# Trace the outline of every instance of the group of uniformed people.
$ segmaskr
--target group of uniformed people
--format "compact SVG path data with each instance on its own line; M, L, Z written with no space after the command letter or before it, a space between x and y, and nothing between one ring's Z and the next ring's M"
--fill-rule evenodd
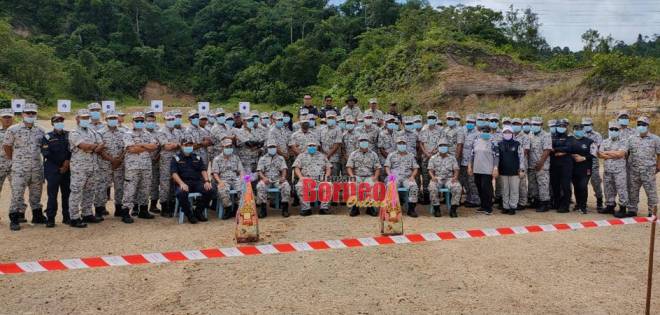
M300 216L312 215L312 205L303 198L302 178L324 181L345 180L373 183L391 178L406 191L407 216L418 217L415 209L418 202L432 205L434 215L439 217L442 196L450 199L449 215L455 218L463 196L465 206L490 215L494 203L499 203L503 213L514 214L516 210L533 207L542 212L552 209L567 213L574 193L576 210L586 213L587 185L592 183L599 213L611 213L618 217L637 216L640 186L645 188L650 213L655 210L658 202L654 175L660 170L660 138L649 132L649 117L639 116L633 131L627 111L620 112L616 120L609 122L607 140L594 130L591 118L584 118L569 129L568 119L550 120L546 132L542 118L502 118L497 114L467 114L464 125L458 112L446 112L443 121L436 111L427 111L425 123L421 116L401 116L393 103L387 113L379 111L377 99L370 99L368 109L362 112L355 97L349 97L340 111L327 96L321 109L312 105L311 96L306 95L295 123L290 113L272 112L226 113L222 108L204 114L191 109L185 116L178 110L164 112L164 126L159 126L155 111L132 112L130 125L124 125L125 113L112 111L102 114L98 102L76 112L76 129L65 131L63 115L55 114L51 119L52 131L46 132L36 124L37 105L26 103L20 123L13 125L14 113L9 109L0 109L0 135L4 150L0 156L0 186L8 176L13 190L9 212L11 230L18 230L25 217L24 191L28 188L33 223L54 227L60 192L63 222L78 228L103 221L112 186L115 216L130 224L134 217L153 220L155 212L167 218L174 214L175 199L190 222L207 221L203 211L220 203L226 207L224 219L234 215L239 205L232 195L249 183L257 189L258 217L266 217L271 187L279 190L282 216L289 217L289 203L300 203ZM47 184L48 199L45 216L40 202L44 177ZM331 214L330 204L320 202L319 214ZM189 193L200 193L193 206L189 201ZM359 215L360 209L356 205L350 209L350 216ZM603 159L604 171L601 182L599 159ZM368 207L366 213L377 216L376 208ZM617 195L620 209L615 209Z

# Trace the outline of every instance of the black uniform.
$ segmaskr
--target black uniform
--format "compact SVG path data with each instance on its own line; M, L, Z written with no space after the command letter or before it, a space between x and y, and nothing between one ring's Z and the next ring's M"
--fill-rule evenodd
M217 194L215 188L208 191L204 191L204 180L202 174L202 172L207 170L207 166L199 156L193 153L187 156L183 153L179 153L172 159L170 168L172 174L177 174L186 185L188 185L189 191L187 192L182 191L180 187L176 187L175 194L184 213L189 217L193 215L192 209L188 199L188 193L201 193L202 197L200 203L197 205L200 211L209 205L210 200L214 198Z
M47 182L47 193L48 197L47 202L46 215L49 220L54 220L58 210L57 196L59 190L61 193L63 222L67 223L69 220L70 171L70 169L61 174L60 169L64 162L71 159L71 153L69 147L69 131L51 131L42 138L41 145L41 151L44 158L44 176Z
M572 182L576 201L576 209L586 210L586 206L588 193L588 184L591 176L593 159L591 148L593 142L594 141L586 137L579 138L570 137L569 146L571 151L576 154L586 158L586 160L581 162L573 162Z
M568 212L571 198L571 179L573 172L573 160L571 156L572 153L570 143L573 138L566 133L561 134L557 133L552 137L553 151L551 154L551 163L550 172L553 208L563 212ZM560 153L564 153L564 155L557 155Z

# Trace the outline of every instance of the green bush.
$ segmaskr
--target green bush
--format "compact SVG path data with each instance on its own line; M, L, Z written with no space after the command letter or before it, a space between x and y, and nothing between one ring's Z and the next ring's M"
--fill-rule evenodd
M600 53L593 56L593 67L589 73L585 81L590 87L600 90L614 91L625 84L636 82L649 81L656 82L660 81L660 59L656 58L645 58L634 56L627 56L620 53Z

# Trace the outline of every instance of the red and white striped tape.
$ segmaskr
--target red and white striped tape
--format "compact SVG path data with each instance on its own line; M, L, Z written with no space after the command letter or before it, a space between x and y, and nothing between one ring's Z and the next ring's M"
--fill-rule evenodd
M333 249L427 242L434 241L501 236L542 232L551 232L644 223L651 222L654 218L638 217L628 218L578 222L510 227L466 230L450 231L434 233L410 234L394 236L384 236L344 239L287 243L194 250L139 254L118 256L108 256L52 260L43 260L0 264L0 275L80 269L87 269L104 267L152 264L246 256L275 254Z

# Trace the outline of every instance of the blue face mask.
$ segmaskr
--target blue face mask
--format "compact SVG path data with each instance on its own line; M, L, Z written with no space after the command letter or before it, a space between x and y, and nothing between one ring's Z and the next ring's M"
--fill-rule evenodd
M310 154L315 154L317 152L317 148L313 146L311 146L307 148L307 152Z
M143 122L134 122L134 128L137 129L143 129L145 127L145 123Z
M405 124L404 126L407 131L411 131L415 130L415 126L412 124Z
M566 132L568 130L564 127L557 127L556 130L557 132L562 134Z
M518 125L513 125L512 128L513 132L517 133L521 131L522 129L522 127Z
M398 127L396 123L387 123L387 128L390 130L396 130L397 128Z
M490 128L494 129L498 128L498 122L489 122L489 124Z
M268 150L267 150L269 155L274 156L277 152L277 148L268 148Z
M364 127L364 122L358 122L357 127L360 128Z
M146 128L148 129L152 129L152 130L156 128L156 123L154 122L146 122Z
M181 126L182 124L182 119L180 118L175 118L175 125L177 126Z
M327 125L330 126L335 126L336 124L336 120L334 119L328 119L327 121Z
M427 125L436 125L437 121L436 119L427 119Z
M54 129L56 130L60 130L60 131L64 129L64 123L62 122L57 122L55 123L54 124Z
M270 119L266 118L265 118L261 119L261 121L262 125L267 126L271 125L270 124Z
M355 128L355 124L351 123L347 123L346 125L346 129L349 130L353 130Z
M618 137L620 132L618 131L611 131L611 129L608 133L610 138L616 138Z
M284 123L287 124L291 121L291 117L289 116L284 116L283 119Z
M418 130L422 128L422 123L420 122L415 122L414 127L414 128Z
M636 128L639 133L642 134L646 133L648 130L648 126L637 126Z
M234 126L234 121L233 119L229 119L225 121L225 125L228 127L230 127L230 128Z
M627 126L629 123L629 119L620 118L619 120L618 118L618 122L620 126L621 125Z
M585 131L583 130L574 130L574 136L577 138L583 138L585 134Z
M448 147L446 146L440 146L438 149L439 152L443 154L446 154L448 151Z
M475 124L473 123L469 123L469 121L466 125L466 129L469 130L473 130L475 128Z
M555 134L557 132L557 128L555 127L550 127L549 129L552 134Z
M79 126L82 128L88 128L90 125L90 120L88 119L82 120L84 119L80 119L79 122Z
M397 150L400 152L405 152L407 148L406 144L397 144Z
M27 123L33 124L36 120L36 118L34 117L24 117L23 121Z
M532 125L530 128L533 133L539 133L541 130L541 126L536 125Z
M183 146L182 149L183 153L187 155L190 155L193 151L193 147L191 146Z
M491 138L491 134L489 133L481 133L480 137L485 140L489 140Z
M226 155L231 155L233 152L233 148L223 148L223 154Z
M225 124L226 118L226 116L219 116L215 119L217 119L218 123L223 124Z
M369 147L369 143L366 141L360 141L359 143L359 147L363 149L365 149Z
M452 127L456 126L457 124L458 123L454 120L447 120L447 126Z
M527 133L530 132L531 128L530 125L523 125L522 128L523 132Z
M591 125L585 125L584 127L583 125L583 130L586 132L591 132L593 129Z
M254 122L252 121L248 121L247 123L247 127L251 129L254 127Z
M101 116L100 112L96 111L91 111L90 113L90 117L95 120L99 120Z
M483 127L487 125L487 123L485 121L481 120L477 120L476 123L477 127Z
M342 121L341 120L338 124L340 128L341 129L345 129L346 127L346 122Z
M309 127L310 128L314 128L315 126L315 120L310 120L308 121Z
M199 124L199 118L192 118L191 120L191 124L195 126L198 126Z
M170 128L174 128L175 126L175 121L171 120L168 120L165 122L167 127Z
M284 126L284 122L280 120L277 120L275 124L276 128L282 128Z
M118 125L118 120L116 119L111 119L107 120L107 125L110 127L117 127Z

